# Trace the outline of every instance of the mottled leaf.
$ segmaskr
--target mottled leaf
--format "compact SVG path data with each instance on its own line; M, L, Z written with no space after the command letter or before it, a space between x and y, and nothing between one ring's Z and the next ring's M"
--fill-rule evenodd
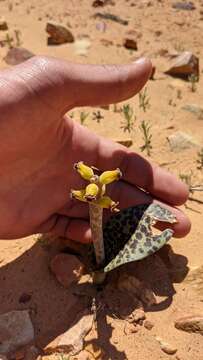
M111 217L104 227L104 239L105 255L106 257L104 271L107 272L117 267L126 263L142 259L155 252L161 248L165 243L169 241L173 234L172 229L166 229L158 235L153 235L151 228L157 221L164 222L173 223L177 222L175 216L168 210L156 204L143 204L123 210Z

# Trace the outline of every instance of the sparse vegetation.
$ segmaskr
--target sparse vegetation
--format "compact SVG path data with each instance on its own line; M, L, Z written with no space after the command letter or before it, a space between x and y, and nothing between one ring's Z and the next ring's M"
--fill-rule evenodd
M98 111L94 112L93 113L93 118L92 119L97 121L97 123L101 123L100 122L104 117L101 113L99 109Z
M151 127L147 121L144 120L141 122L140 129L142 131L144 143L140 148L142 152L146 150L148 156L151 156L152 144L151 145L152 134L150 132Z
M146 110L150 108L150 101L149 103L150 99L149 96L147 94L147 87L145 87L143 91L139 93L139 106L145 113L146 111Z
M121 127L125 133L127 130L130 133L133 129L134 123L136 119L136 116L134 115L134 111L130 104L126 104L128 105L123 105L122 111L124 118L124 120Z
M81 125L84 125L85 121L89 115L89 113L84 112L83 110L80 114L80 121Z

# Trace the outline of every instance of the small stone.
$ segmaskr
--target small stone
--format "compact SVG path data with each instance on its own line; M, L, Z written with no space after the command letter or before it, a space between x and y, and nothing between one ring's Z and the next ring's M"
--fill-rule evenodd
M78 319L79 320L74 322L73 326L64 333L60 335L49 344L48 344L44 350L45 354L51 354L59 352L64 352L69 354L70 355L74 355L80 352L83 348L83 344L85 336L88 334L91 329L93 325L93 314L89 314L86 310L86 312L79 314Z
M104 33L106 30L107 26L105 22L100 22L96 24L96 29L101 32Z
M133 312L132 317L134 322L138 323L146 318L145 313L143 309L135 309Z
M125 48L132 50L138 50L137 44L136 40L135 40L131 38L127 38L125 39L123 44Z
M188 2L177 2L172 4L172 7L179 10L189 10L187 11L195 10L196 8L194 4L190 1Z
M144 322L144 326L147 330L151 330L154 326L154 324L150 321L149 320L145 320Z
M66 288L68 288L72 283L77 282L80 277L82 273L83 266L76 256L68 254L57 254L51 261L50 267L52 272L54 273L56 277L60 284Z
M91 45L91 41L87 38L81 38L83 39L79 39L75 41L74 46L76 55L85 56L88 52Z
M187 79L192 75L195 75L198 79L199 77L199 58L195 56L192 52L186 51L185 51L175 58L174 62L169 69L165 73L172 76L179 77Z
M29 311L25 310L21 311L12 311L8 313L2 314L0 317L0 353L7 354L7 353L17 351L21 347L26 345L34 340L34 331L32 323L29 315Z
M7 31L8 30L8 26L6 20L4 18L0 18L0 30L3 31Z
M188 332L198 333L202 335L203 335L203 315L197 315L193 316L187 316L179 319L175 321L175 327L180 330L182 330Z
M70 43L74 42L74 37L72 33L65 27L61 25L52 22L48 22L46 26L46 31L49 35L48 40L48 45L58 45L66 43Z
M167 137L171 150L171 151L178 152L183 150L192 148L200 146L199 145L199 143L191 136L185 133L179 131Z
M18 48L13 48L9 49L8 53L7 54L4 59L5 62L9 65L16 65L21 63L29 59L34 56L35 56L33 53L28 50L24 48L16 47Z
M156 299L154 294L153 291L145 286L145 284L138 279L133 276L125 274L126 273L121 273L118 280L117 286L120 291L122 291L126 292L126 291L135 296L148 306L152 306L152 305L156 304Z
M92 4L93 7L102 7L106 5L115 5L114 1L110 0L94 0Z
M122 139L124 140L120 139L122 140L117 139L119 140L115 140L113 141L124 146L128 148L131 146L132 146L133 142L131 139Z
M190 112L197 116L197 117L199 120L203 120L203 108L195 104L188 104L184 106L183 105L182 109Z
M159 342L161 350L166 353L166 354L171 355L175 354L177 352L177 348L176 348L170 344L164 341L159 337L156 337L156 340Z
M137 333L139 330L139 326L136 325L132 323L126 323L125 328L124 326L124 331L125 335L130 335L134 333Z

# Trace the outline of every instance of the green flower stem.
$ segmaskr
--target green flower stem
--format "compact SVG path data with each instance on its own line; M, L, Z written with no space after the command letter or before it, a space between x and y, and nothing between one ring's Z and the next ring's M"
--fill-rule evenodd
M94 203L89 203L90 226L91 227L93 242L96 259L97 265L101 267L104 263L105 259L105 255L103 237L103 229L102 225L103 217L103 208L98 205Z

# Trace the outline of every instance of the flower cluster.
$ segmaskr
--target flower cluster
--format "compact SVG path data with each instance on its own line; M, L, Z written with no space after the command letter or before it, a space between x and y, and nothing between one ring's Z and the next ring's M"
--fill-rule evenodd
M110 170L112 171L106 171L99 175L94 174L94 169L99 170L95 168L87 166L81 161L74 165L74 167L83 179L90 182L84 189L78 190L71 190L71 197L81 201L86 202L92 203L101 207L109 209L112 211L119 211L117 207L118 206L118 202L113 201L109 196L105 195L106 189L106 185L111 183L120 179L122 175L120 169Z

